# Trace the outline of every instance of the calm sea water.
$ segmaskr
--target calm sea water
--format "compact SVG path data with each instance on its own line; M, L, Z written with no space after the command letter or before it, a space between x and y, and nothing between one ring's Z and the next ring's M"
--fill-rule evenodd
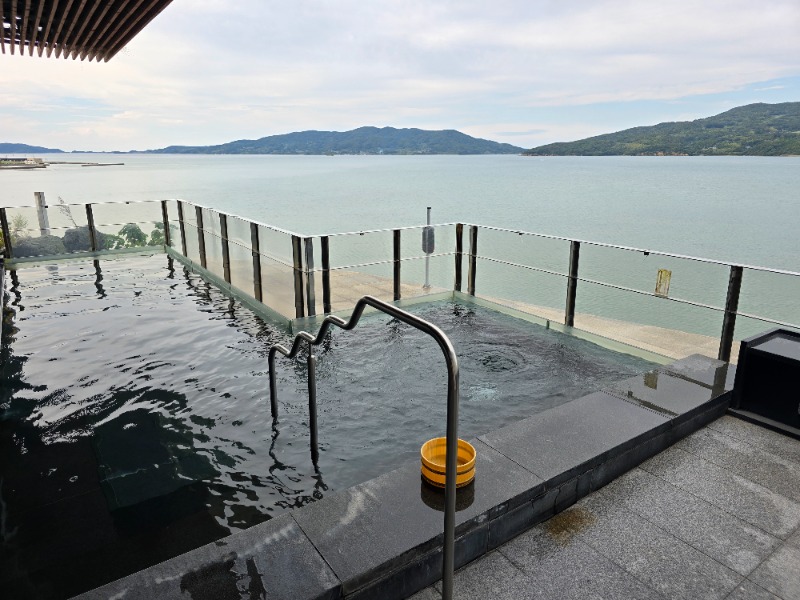
M433 206L433 222L469 222L794 270L800 269L800 240L796 230L800 220L800 158L720 157L559 157L475 156L215 156L67 154L50 157L55 160L121 162L126 165L90 168L58 164L45 170L0 172L0 206L31 205L34 191L44 191L48 199L62 198L69 203L181 198L305 234L316 234L423 224L426 206Z

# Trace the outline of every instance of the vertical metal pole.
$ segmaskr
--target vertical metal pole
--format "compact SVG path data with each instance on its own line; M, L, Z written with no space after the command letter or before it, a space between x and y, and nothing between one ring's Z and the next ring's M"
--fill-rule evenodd
M313 254L313 238L304 238L305 254L305 271L306 285L307 307L307 312L308 316L316 316L315 283L314 261Z
M731 266L730 271L725 310L720 342L718 359L726 362L730 361L731 352L734 336L735 325L741 287L743 270L742 266Z
M305 312L303 288L302 245L302 241L300 237L292 235L293 257L294 287L296 318L301 318L305 316Z
M564 322L566 326L573 327L574 323L576 299L576 295L578 280L579 259L580 249L580 242L576 241L570 241L569 272L567 283L567 292L565 314L565 318Z
M477 256L477 247L478 227L473 224L470 228L470 246L469 257L468 280L468 294L475 295L475 288Z
M183 206L183 202L178 201L178 211L179 227L181 238L181 242L182 252L183 256L188 257L187 250L187 245L185 231L185 226Z
M317 418L316 383L316 360L311 343L309 343L309 353L307 361L308 371L309 412L310 445L311 449L312 463L316 466L319 458L318 443Z
M92 205L87 203L85 206L86 210L87 222L89 236L90 242L90 251L97 251L97 238L93 214Z
M449 346L449 351L439 342L446 355L446 360L448 367L448 385L446 437L445 480L445 504L443 554L442 573L442 600L452 600L453 596L454 576L456 502L456 490L458 443L459 375L459 369L454 351Z
M395 302L401 299L401 230L395 229L393 232L393 298Z
M430 289L429 274L429 263L430 257L428 252L426 250L425 263L425 276L424 289ZM429 228L431 224L431 207L427 207L427 215L426 224Z
M167 200L161 201L162 218L164 229L164 242L165 246L170 247L171 245L171 236L170 232L168 211L167 204Z
M50 235L50 228L46 202L44 192L34 192L35 203L37 211L37 214L40 231L40 236Z
M219 215L221 236L223 271L224 280L229 284L231 283L230 260L228 234L227 219L227 215L221 212Z
M198 246L201 265L203 268L207 268L206 251L204 232L204 228L202 210L201 206L195 206L197 224L198 234Z
M2 231L3 240L5 249L5 258L12 258L13 254L12 243L7 219L6 208L0 208L0 228Z
M331 312L331 296L330 273L329 236L323 236L320 238L321 244L322 278L323 294L323 310L326 314Z
M263 302L263 294L261 269L260 248L258 228L258 224L250 222L251 244L251 248L253 267L254 296L259 302Z
M463 254L463 224L459 223L456 226L456 238L455 261L455 275L454 290L460 292L462 289L462 276Z

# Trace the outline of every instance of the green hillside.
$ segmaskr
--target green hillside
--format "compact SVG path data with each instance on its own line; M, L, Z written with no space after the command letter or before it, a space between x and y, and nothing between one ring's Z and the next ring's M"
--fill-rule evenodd
M637 127L618 132L596 136L573 142L555 143L534 148L523 153L527 155L564 155L587 156L615 155L736 155L769 156L800 155L800 102L776 104L753 104L735 108L715 116L688 122L669 122L651 126Z
M318 131L306 131L266 137L255 140L241 140L214 146L173 146L147 152L154 153L195 154L306 154L310 155L331 154L520 154L523 148L472 137L454 130L432 131L413 129L362 127L348 132Z
M43 147L17 143L0 143L0 154L6 155L7 154L23 154L27 155L45 153L61 153L64 151L57 149L51 149Z

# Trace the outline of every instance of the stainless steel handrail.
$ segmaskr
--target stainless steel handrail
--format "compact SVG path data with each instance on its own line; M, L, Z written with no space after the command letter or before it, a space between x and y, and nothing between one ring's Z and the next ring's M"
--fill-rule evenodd
M325 318L316 336L304 331L298 332L290 349L278 344L271 346L268 357L269 367L271 408L273 419L277 420L277 389L275 369L275 357L278 352L289 358L297 356L304 341L309 344L309 382L310 426L312 418L312 459L315 455L314 448L316 444L316 407L314 374L315 360L311 348L321 343L332 325L351 331L358 323L366 307L370 306L422 331L434 338L443 352L448 372L446 435L446 468L442 590L442 599L451 600L453 587L457 449L458 434L459 374L458 360L451 342L444 332L432 323L372 296L364 296L356 304L348 322L332 314Z

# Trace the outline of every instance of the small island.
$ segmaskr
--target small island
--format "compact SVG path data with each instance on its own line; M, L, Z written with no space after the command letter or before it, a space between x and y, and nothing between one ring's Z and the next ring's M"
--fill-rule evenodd
M640 156L800 156L800 102L775 104L758 103L735 108L714 116L687 122L667 122L652 126L638 127L570 142L553 143L534 148L523 153L528 156L606 156L617 155Z

